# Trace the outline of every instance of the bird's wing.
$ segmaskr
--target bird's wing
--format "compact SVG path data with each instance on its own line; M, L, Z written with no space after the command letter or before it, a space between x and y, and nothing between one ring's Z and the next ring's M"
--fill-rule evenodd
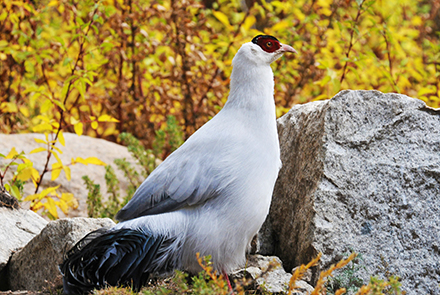
M183 207L196 205L204 202L217 194L223 181L220 181L221 176L219 166L222 162L221 157L221 153L217 153L206 146L189 144L178 149L172 154L152 172L148 178L142 183L129 203L122 209L118 213L116 218L121 221L132 219L140 216L156 214L173 211Z

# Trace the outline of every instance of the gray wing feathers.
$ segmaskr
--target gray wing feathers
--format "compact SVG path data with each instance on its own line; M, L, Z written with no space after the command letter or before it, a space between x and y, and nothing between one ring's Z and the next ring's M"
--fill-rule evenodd
M121 221L132 219L140 216L147 215L158 214L176 210L186 206L193 206L202 203L216 195L217 189L220 184L219 176L214 173L212 165L214 159L208 158L199 158L195 159L191 157L191 153L187 153L186 157L182 159L182 156L176 153L169 156L141 185L138 189L130 202L122 209L118 213L116 218Z

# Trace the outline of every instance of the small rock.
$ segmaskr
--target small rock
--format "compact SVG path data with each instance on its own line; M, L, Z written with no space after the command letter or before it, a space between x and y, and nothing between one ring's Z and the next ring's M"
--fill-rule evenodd
M57 266L63 261L64 254L78 242L82 238L91 231L104 227L111 227L116 224L108 218L100 219L85 218L79 217L68 219L61 219L48 223L46 227L21 250L13 254L9 264L8 279L11 290L54 290L62 286L62 277Z
M4 187L0 185L0 207L4 207L14 209L19 209L20 207L17 199L9 194L8 191L6 191Z
M0 286L0 290L4 290L8 289L7 279L5 279L6 275L6 270L5 268L13 252L18 250L23 247L46 226L47 221L33 211L21 209L13 209L5 207L0 207Z
M249 255L246 268L237 271L232 274L230 278L239 282L250 275L251 278L256 281L259 286L270 293L279 293L283 294L287 292L289 288L289 282L292 275L288 273L283 269L281 260L275 256ZM301 280L296 282L297 289L296 287L294 294L298 295L307 294L313 291L313 287Z

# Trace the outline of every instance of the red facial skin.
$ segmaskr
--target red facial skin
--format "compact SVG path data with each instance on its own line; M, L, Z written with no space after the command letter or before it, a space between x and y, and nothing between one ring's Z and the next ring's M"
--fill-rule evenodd
M257 44L265 51L269 53L275 52L277 50L281 48L280 42L269 37L268 37L263 36L258 38L256 44Z

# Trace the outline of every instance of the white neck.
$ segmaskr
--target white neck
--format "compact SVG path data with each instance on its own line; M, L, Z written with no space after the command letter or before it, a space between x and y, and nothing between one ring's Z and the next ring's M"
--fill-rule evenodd
M272 69L269 64L260 65L250 62L243 56L238 55L234 58L230 86L230 92L227 103L225 104L224 109L232 108L261 112L266 114L269 113L275 115L274 92L274 81Z

